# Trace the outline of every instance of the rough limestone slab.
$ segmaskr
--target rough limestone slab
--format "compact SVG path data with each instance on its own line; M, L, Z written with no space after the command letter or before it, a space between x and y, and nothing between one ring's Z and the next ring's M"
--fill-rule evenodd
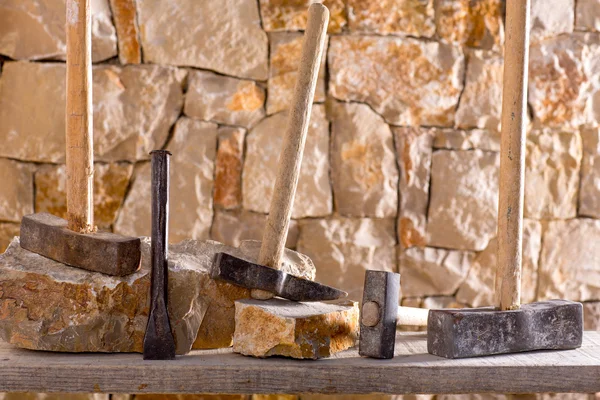
M68 352L141 352L149 305L150 275L150 241L145 237L142 242L142 268L130 276L120 278L69 267L20 248L17 237L6 252L0 256L0 338L17 346L32 349ZM188 240L169 247L169 312L178 354L186 353L192 348L230 347L234 329L234 301L251 296L249 290L211 279L210 272L216 253L224 251L251 260L257 258L259 243L243 243L239 250L217 242ZM309 258L286 249L283 267L285 271L307 279L314 279L315 268Z
M174 155L171 159L171 190L169 226L170 227L169 238L170 242L177 242L187 238L198 239L208 239L213 214L212 197L214 174L214 163L217 145L217 124L194 120L185 117L178 120L171 140L167 148ZM136 168L132 184L115 225L115 232L131 236L149 235L151 230L151 205L147 198L151 187L150 163L145 163Z
M7 222L20 222L23 215L30 214L34 212L33 198L34 194L33 184L34 168L30 165L6 159L0 159L0 180L2 189L0 191L0 220Z
M306 29L307 19L307 9L313 0L296 0L292 1L270 0L260 0L260 11L264 29L269 32L274 31L297 31ZM338 33L347 25L346 10L346 5L344 0L325 0L321 2L330 10L330 20L328 30L329 33Z
M128 185L133 172L133 165L126 163L97 164L97 162L94 166L94 223L101 228L109 228L115 221L118 212L123 202ZM66 166L45 165L37 170L35 174L35 206L36 212L47 212L58 217L65 219L67 215L66 192Z
M576 0L532 0L530 13L531 25L531 30L530 37L532 42L538 41L550 37L557 36L564 33L572 33L574 28Z
M233 209L241 207L242 201L242 175L244 147L246 131L242 128L234 127L219 127L218 132L218 146L215 163L215 177L213 199L215 206L227 209Z
M65 33L66 17L65 0L3 0L0 4L0 53L13 59L22 60L59 59L64 60L66 56L66 37ZM112 20L112 14L107 0L90 0L92 24L92 56L93 62L99 62L114 57L117 53L117 40Z
M489 50L499 50L504 42L504 28L503 24L504 10L504 0L480 0L476 1L466 0L442 0L435 2L435 8L437 35L444 41L451 43L463 44L469 47L479 48Z
M431 197L429 208L427 229L430 246L453 249L481 251L486 247L490 239L496 235L498 196L498 183L499 155L494 152L485 152L480 150L464 151L453 151L439 150L434 152L432 160Z
M158 0L156 1L137 1L138 20L140 28L141 40L145 62L152 63L196 67L238 77L262 80L266 80L268 73L268 37L261 27L258 4L255 0L232 0L210 1L184 0Z
M278 163L287 123L287 112L282 112L266 118L247 133L246 140L246 155L244 163L242 182L243 202L244 209L265 214L269 212L271 196L278 169ZM329 177L329 123L326 118L324 105L315 105L312 110L292 214L292 218L316 217L329 215L332 211L332 195Z
M317 359L329 356L354 346L358 338L359 318L358 302L346 301L334 303L303 303L277 299L263 301L253 300L236 301L235 326L235 332L233 342L233 351L239 353L256 357L282 356L300 359Z
M253 126L264 117L265 113L264 105L265 101L265 91L253 81L223 76L207 71L192 71L189 75L189 87L187 92L184 110L186 115L200 120L216 122L222 124L242 126L248 128Z
M94 116L94 152L96 161L134 161L149 158L148 152L165 144L171 127L177 119L183 105L183 81L187 72L153 65L119 67L112 65L102 65L93 68ZM64 63L5 62L0 80L0 140L3 144L0 148L0 156L39 162L64 162L65 152L65 83L66 69Z
M577 0L576 5L575 14L576 12L575 25L575 29L598 31L600 31L600 0Z
M347 0L348 13L349 19L349 28L351 32L356 32L386 35L393 34L401 34L422 37L432 37L435 32L434 7L434 0L373 0L369 1L359 0Z
M351 217L393 217L397 216L398 198L398 168L395 161L394 145L392 132L382 117L375 113L365 104L334 102L331 106L332 126L331 143L331 176L336 208L340 215Z
M390 123L396 125L417 125L452 126L456 108L463 85L464 57L461 48L446 44L409 38L368 36L333 36L330 41L328 61L330 77L329 90L332 96L343 101L355 101L367 103Z
M595 218L600 218L600 129L597 127L585 127L580 130L583 147L583 155L581 163L581 180L579 198L579 207L578 211L579 215Z
M473 51L469 53L465 87L455 118L457 128L484 128L499 131L501 114L502 83L503 77L503 58L495 53L482 51Z
M365 271L370 269L383 270L397 272L396 261L396 243L395 222L393 218L382 219L333 217L329 219L307 219L299 221L300 231L297 248L300 253L305 254L311 258L317 267L316 281L347 291L349 299L361 299L364 286Z
M269 35L270 43L270 65L268 85L268 95L266 108L269 115L288 109L291 105L297 79L297 72L300 60L304 35L299 32L274 32ZM328 39L326 40L323 52L322 63L319 71L316 89L314 98L314 102L321 102L325 101L326 59Z
M600 299L600 265L598 261L600 257L600 249L598 245L600 238L600 221L589 219L573 219L564 221L551 221L547 223L543 236L543 244L540 258L538 295L538 299L555 299L560 298L578 301L590 301Z
M137 23L136 6L136 0L110 0L110 3L118 39L119 59L122 65L131 64L140 64L142 61L142 51L139 38L139 28Z
M429 202L430 178L431 171L432 147L436 129L409 127L393 128L395 138L396 154L400 177L399 184L400 197L399 195L398 235L400 244L404 248L415 246L425 246L427 242L426 232L427 216L427 210Z
M477 149L498 152L500 151L500 132L480 129L465 130L445 129L435 129L435 136L433 146L436 149L459 150L472 150Z
M542 130L544 131L533 131L528 135L526 144L527 154L525 165L525 193L524 216L528 218L549 220L574 218L577 214L577 202L580 184L580 169L582 157L582 141L578 132L570 132Z

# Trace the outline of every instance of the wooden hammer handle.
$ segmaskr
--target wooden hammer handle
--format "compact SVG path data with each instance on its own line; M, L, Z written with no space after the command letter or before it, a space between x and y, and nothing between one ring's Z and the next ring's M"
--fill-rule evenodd
M68 228L77 232L89 233L95 230L93 218L93 175L94 171L93 162L92 73L91 48L91 23L90 0L67 0L66 5L67 14L66 19L67 54L66 133L67 205Z
M524 166L525 162L526 118L529 37L530 23L529 11L530 7L530 0L507 0L506 9L506 31L502 111L498 224L498 260L496 280L496 305L502 310L518 309L520 305L523 212L524 196Z
M404 326L427 326L428 317L429 313L429 309L409 307L399 306L398 309L397 321L397 325Z
M325 6L319 3L313 3L308 9L308 23L304 38L302 53L294 95L288 118L287 128L283 145L279 160L278 172L273 191L269 214L265 228L258 260L259 264L279 269L287 235L296 191L311 112L322 57L329 17L329 11Z

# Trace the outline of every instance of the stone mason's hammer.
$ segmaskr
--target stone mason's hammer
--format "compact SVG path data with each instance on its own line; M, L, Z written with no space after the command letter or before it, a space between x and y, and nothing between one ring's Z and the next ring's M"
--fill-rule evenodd
M253 290L252 297L265 300L277 296L297 301L313 301L332 300L345 297L347 293L331 287L290 275L280 271L282 258L295 196L318 76L329 17L329 10L321 3L313 3L308 10L308 22L303 45L302 54L292 105L289 113L286 133L279 161L278 170L257 264L238 258L226 253L219 253L213 267L212 276Z
M431 310L420 314L421 322L427 321L428 351L432 354L449 358L459 358L548 349L571 349L581 346L583 331L582 304L565 300L556 300L520 305L524 187L526 100L530 0L506 0L506 35L502 113L501 151L498 222L498 262L495 288L497 300L496 308ZM360 354L367 356L388 358L393 356L394 339L397 313L403 311L397 309L399 278L389 273L368 271L362 305Z
M102 232L96 232L93 219L93 139L91 37L91 23L90 0L67 0L66 33L67 37L66 148L67 191L67 220L45 213L32 214L23 217L20 232L20 243L23 248L68 265L103 273L122 276L132 273L138 269L140 264L140 239Z

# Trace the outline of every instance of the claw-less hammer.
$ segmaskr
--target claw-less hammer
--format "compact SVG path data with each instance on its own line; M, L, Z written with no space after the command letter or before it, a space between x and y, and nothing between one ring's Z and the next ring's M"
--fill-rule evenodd
M308 11L308 22L305 34L300 65L292 105L289 112L286 133L279 161L278 170L257 264L223 253L218 253L211 276L252 289L252 298L267 300L275 295L297 301L313 301L332 300L347 296L346 292L325 285L295 277L280 271L282 258L294 201L308 128L329 18L329 10L322 4L313 2Z
M361 313L361 332L359 350L361 355L379 358L392 358L394 351L396 323L398 317L413 325L427 325L428 353L448 358L460 358L536 350L559 349L572 349L581 346L583 331L583 313L581 303L564 300L556 300L520 305L522 234L524 194L524 183L526 100L530 0L506 0L506 39L503 87L501 149L498 225L498 262L495 288L498 301L496 307L469 309L423 310L398 307L399 285L399 275L382 271L367 271Z
M24 216L21 223L20 240L21 247L65 264L93 271L122 276L135 272L140 266L140 239L109 233L96 231L93 215L93 139L91 33L91 23L90 0L66 0L67 69L66 119L67 220L45 213L40 213Z

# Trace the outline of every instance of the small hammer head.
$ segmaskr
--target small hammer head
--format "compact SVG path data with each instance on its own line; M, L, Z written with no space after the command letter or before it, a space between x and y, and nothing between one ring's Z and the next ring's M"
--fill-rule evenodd
M100 232L89 234L78 233L68 229L66 220L47 213L38 213L25 216L22 219L20 235L20 244L22 248L68 265L96 272L119 276L129 275L139 269L141 256L139 238L127 237L112 233Z
M359 355L364 356L383 359L393 358L395 346L396 328L400 291L400 274L391 272L368 270L365 275L364 289L361 309ZM362 318L367 315L372 316L377 315L378 317Z
M347 293L332 287L315 282L293 276L282 271L253 263L236 257L226 253L218 253L211 272L211 276L249 289L258 289L270 292L280 297L295 301L319 301L334 300L345 297Z

